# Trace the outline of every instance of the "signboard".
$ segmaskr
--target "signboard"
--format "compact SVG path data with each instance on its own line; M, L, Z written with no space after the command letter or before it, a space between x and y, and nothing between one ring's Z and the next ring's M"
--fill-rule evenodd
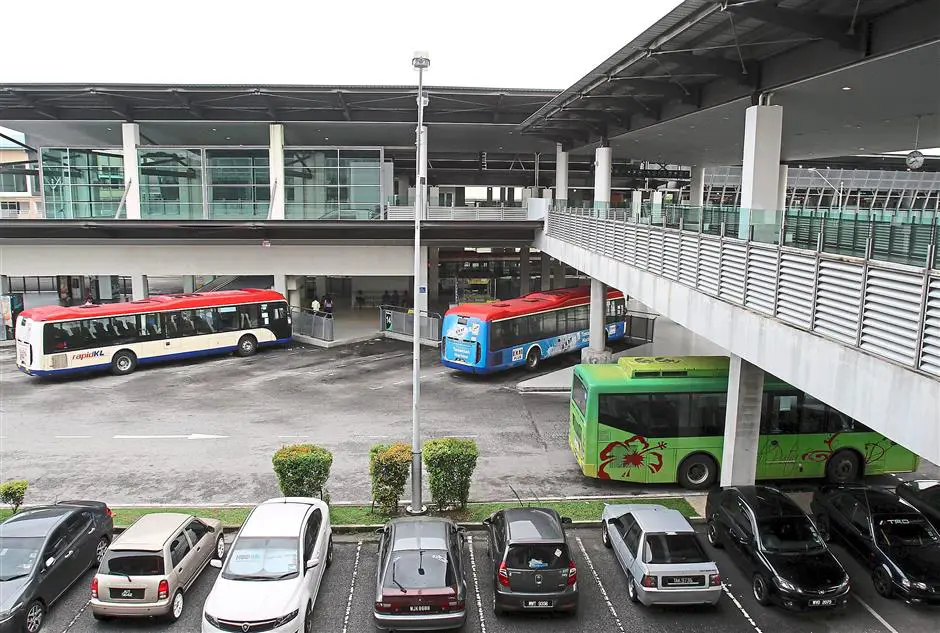
M383 310L384 318L384 324L385 330L390 331L392 328L392 313L388 310Z
M615 165L612 166L612 175L615 177L625 177L644 178L668 180L683 179L689 179L691 175L689 170L661 169L643 169L638 167L627 165Z

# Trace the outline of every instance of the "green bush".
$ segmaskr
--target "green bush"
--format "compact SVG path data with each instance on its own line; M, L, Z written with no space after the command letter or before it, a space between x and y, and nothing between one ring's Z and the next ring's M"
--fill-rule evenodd
M22 504L28 487L28 482L25 480L11 480L0 484L0 502L10 505L15 513Z
M373 446L370 452L370 472L373 502L386 514L393 514L397 513L399 501L403 495L411 464L411 447L407 444L401 442L392 444L381 444Z
M311 444L296 444L283 446L275 452L272 462L283 496L318 497L329 503L329 497L326 487L333 459L332 454L325 448Z
M429 485L434 503L442 510L452 507L465 508L468 499L471 480L478 456L478 450L475 441L459 438L440 438L427 441L423 447L425 465L429 476Z

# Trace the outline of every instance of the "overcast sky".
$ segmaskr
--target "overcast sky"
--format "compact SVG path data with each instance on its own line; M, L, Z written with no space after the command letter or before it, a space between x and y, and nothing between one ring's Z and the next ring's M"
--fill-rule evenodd
M413 84L416 80L410 61L415 50L428 50L432 63L426 81L432 85L565 89L680 3L676 0L352 0L329 2L322 0L162 0L158 2L99 0L84 2L56 0L8 0L2 3L2 22L7 35L7 52L15 40L21 44L17 63L7 54L0 62L0 83L24 82L283 83L342 85L371 84Z

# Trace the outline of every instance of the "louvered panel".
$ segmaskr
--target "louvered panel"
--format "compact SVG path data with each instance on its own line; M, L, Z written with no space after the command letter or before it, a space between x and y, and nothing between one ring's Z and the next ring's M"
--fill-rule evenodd
M662 274L663 268L664 235L662 229L657 228L649 231L649 253L648 270L656 274Z
M664 233L663 252L663 268L662 272L663 276L672 280L677 280L679 276L680 233L674 231L669 231Z
M614 254L614 248L615 242L613 230L614 226L612 221L602 219L598 221L598 227L601 238L600 250L605 256L613 258Z
M695 287L696 271L698 265L697 252L697 243L698 239L696 235L686 233L682 233L680 239L679 276L679 281L690 286Z
M615 243L614 246L614 258L618 261L625 261L625 252L626 248L625 235L625 222L619 221L614 224Z
M636 252L635 265L639 268L646 270L649 264L649 246L650 230L648 226L640 225L636 225L637 236L636 245Z
M638 226L633 223L625 225L624 242L624 256L623 261L627 263L635 265L636 263L636 255L638 240Z
M724 242L722 253L719 281L719 297L739 305L744 303L745 270L746 256L746 243Z
M862 325L861 347L905 364L913 364L918 329L923 277L919 274L875 268L870 268L866 285Z
M862 292L864 268L862 264L853 264L823 259L820 263L819 277L816 301L816 309L814 330L848 344L855 345L857 336L859 306Z
M700 246L699 275L698 289L708 294L714 295L718 295L719 287L719 274L720 242L713 239L702 239Z
M777 315L781 320L806 328L811 326L812 299L815 271L815 256L805 255L785 251L782 255L778 292Z
M920 368L927 372L940 376L940 277L933 277L930 282L926 305L926 313L923 336L923 345L921 353Z
M777 248L752 243L748 254L747 285L745 299L745 306L766 314L772 314L776 284Z

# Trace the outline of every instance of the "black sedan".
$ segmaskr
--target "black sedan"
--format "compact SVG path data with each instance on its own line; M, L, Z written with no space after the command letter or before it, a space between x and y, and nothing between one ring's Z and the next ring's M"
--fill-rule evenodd
M113 523L111 510L104 503L92 501L68 501L49 506L35 507L19 512L0 524L0 633L26 632L37 633L42 627L47 609L92 567L99 563L113 537Z
M919 511L909 505L892 492L864 487L824 487L815 493L811 507L823 534L839 538L859 561L871 569L872 579L876 591L884 597L899 595L909 601L921 601L940 603L940 535Z
M936 529L940 532L940 481L932 480L908 481L900 484L896 488L897 494L903 499L916 508L931 522Z

